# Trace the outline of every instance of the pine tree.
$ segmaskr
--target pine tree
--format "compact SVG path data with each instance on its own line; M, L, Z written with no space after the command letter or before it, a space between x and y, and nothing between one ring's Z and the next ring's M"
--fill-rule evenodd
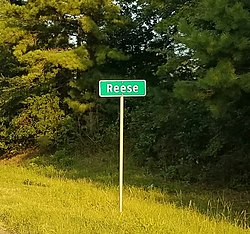
M0 58L5 66L1 66L1 80L0 117L1 125L5 127L5 131L14 131L14 137L12 133L12 142L21 141L25 138L31 141L43 135L53 138L51 134L43 130L46 126L56 132L53 124L59 125L59 116L63 121L63 116L73 112L83 115L95 106L96 96L99 78L106 75L99 72L99 66L105 64L107 60L123 60L128 58L121 51L109 45L108 34L111 28L115 29L118 25L123 24L119 11L119 7L111 1L93 0L87 1L83 0L51 1L40 0L14 1L1 0L0 13L0 40L1 54ZM36 102L49 106L50 110L44 113L45 109L36 107ZM51 113L58 117L56 123L50 123ZM51 100L55 100L55 105L50 105ZM27 127L31 130L27 136ZM7 60L3 61L6 54ZM38 122L44 120L44 124Z
M184 142L182 149L190 149L197 143L196 149L192 151L187 151L182 158L181 166L199 169L200 175L215 180L221 179L223 183L230 182L234 185L241 183L248 184L250 176L249 171L249 162L250 156L249 151L250 123L249 118L250 108L250 5L248 0L190 0L175 11L171 17L162 21L158 27L166 34L170 32L173 41L164 53L167 61L159 67L158 73L165 83L169 84L169 90L173 89L175 97L186 104L186 108L200 104L208 109L212 115L212 120L207 112L202 113L202 109L191 113L180 125L184 124L186 120L191 121L198 116L201 121L201 127L196 123L187 132L190 139L195 139L195 142ZM205 141L201 141L203 133L207 136ZM201 138L195 138L195 134L200 134ZM180 135L185 134L184 130ZM204 129L199 133L199 129Z
M250 75L250 19L249 6L242 1L220 0L221 1L209 0L203 0L193 7L190 16L179 20L178 31L176 35L176 41L180 43L183 47L182 52L178 56L183 57L187 56L189 60L185 60L188 64L192 63L196 64L192 67L192 77L191 81L181 81L177 82L175 91L177 95L185 99L199 99L204 101L216 116L222 116L227 113L229 114L241 102L249 95Z

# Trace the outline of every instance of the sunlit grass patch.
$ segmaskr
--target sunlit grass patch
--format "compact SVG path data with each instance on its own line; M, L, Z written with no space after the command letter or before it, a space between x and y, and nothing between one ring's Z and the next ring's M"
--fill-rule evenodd
M160 192L152 189L147 190L133 186L126 186L124 194L124 212L120 215L118 205L118 186L103 186L85 179L71 180L59 176L53 177L47 177L36 170L19 167L4 165L0 165L0 220L10 228L18 233L30 233L34 234L39 233L49 234L56 233L60 234L77 233L143 233L171 233L175 234L182 233L199 233L203 234L208 233L242 234L250 233L249 229L245 229L225 220L216 220L198 212L191 207L177 207L174 203L170 202L166 196Z

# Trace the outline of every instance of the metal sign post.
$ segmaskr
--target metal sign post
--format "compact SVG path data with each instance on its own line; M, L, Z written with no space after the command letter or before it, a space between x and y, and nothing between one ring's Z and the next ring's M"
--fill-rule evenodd
M99 83L99 96L102 97L120 97L120 139L119 162L119 206L121 214L123 210L123 177L124 153L124 101L124 97L136 97L145 96L146 94L146 81L144 80L100 80Z
M119 171L120 169L119 177L119 181L120 199L120 212L122 212L123 206L123 163L123 149L124 149L123 145L124 139L123 141L124 133L123 134L124 126L124 97L123 94L120 98L120 162Z

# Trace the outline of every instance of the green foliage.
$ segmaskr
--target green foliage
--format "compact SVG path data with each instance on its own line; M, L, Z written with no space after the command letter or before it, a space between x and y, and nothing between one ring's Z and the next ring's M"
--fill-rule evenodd
M190 122L195 121L196 127L190 127L190 136L181 133L178 144L184 152L177 151L183 161L176 164L176 168L171 166L171 175L183 170L185 176L190 175L190 170L196 180L204 178L223 183L230 183L235 185L234 178L240 183L248 184L249 173L244 173L250 169L246 160L249 154L245 152L249 145L246 139L249 135L249 122L247 118L249 107L249 52L250 22L249 5L246 1L212 0L202 0L196 4L192 1L182 6L168 19L163 19L158 26L157 30L171 36L173 40L173 44L167 48L171 51L162 51L165 55L167 61L158 68L158 75L164 82L167 88L174 91L174 96L185 101L188 109L190 104L199 103L199 108L189 110L193 114L182 113ZM202 111L205 106L213 114L209 118L207 113ZM202 137L195 138L205 133L207 141L202 141ZM195 130L199 125L203 131L200 132ZM185 120L181 119L180 125L185 124ZM174 101L175 105L180 106L178 102ZM197 112L200 116L197 120ZM194 141L190 141L193 137ZM173 164L177 162L175 159Z
M35 140L43 147L54 142L56 136L58 137L58 128L62 129L64 116L76 123L71 126L77 127L74 131L82 136L83 132L94 135L94 119L98 119L97 102L97 78L94 74L99 74L98 79L105 73L111 74L108 70L101 70L98 66L117 60L127 60L128 56L124 54L121 50L110 44L108 40L108 34L111 28L115 29L117 24L122 24L122 18L119 14L119 7L111 1L48 1L38 1L16 2L3 1L0 8L0 46L1 50L0 61L2 62L0 87L2 94L0 98L1 111L0 116L3 132L10 134L3 134L1 148L4 149L18 141L22 144L32 145ZM4 56L9 57L5 62ZM81 126L79 132L79 123Z
M246 162L249 157L247 153L250 124L248 119L250 90L249 74L250 48L250 18L248 1L224 0L180 0L158 1L144 0L134 1L90 0L46 1L42 0L16 1L2 0L0 6L0 93L0 154L17 147L38 145L43 149L77 149L86 152L93 152L100 149L114 150L116 146L118 127L118 100L111 99L107 100L98 97L98 81L102 79L147 79L148 96L143 99L126 99L126 126L128 130L127 141L139 162L156 171L160 171L163 177L191 180L209 179L216 180L216 176L233 183L233 176L246 184L249 177L247 162L242 167L239 162ZM226 158L236 166L231 168L226 162ZM233 160L234 155L238 160Z
M242 77L248 74L248 69L249 53L250 47L249 40L250 16L249 12L242 2L222 0L224 1L203 0L196 6L192 9L196 12L196 16L189 17L188 20L181 18L179 24L179 34L176 38L179 42L185 44L187 48L191 49L192 53L192 58L198 61L197 70L198 74L197 81L190 81L190 85L195 82L194 87L198 87L197 91L193 90L196 98L202 98L215 114L223 116L227 111L231 111L233 106L241 97L242 90L246 91L247 82L242 82ZM181 82L176 86L177 93L179 93L178 88L182 89ZM189 98L190 95L186 92L185 97ZM193 98L193 93L190 97Z
M202 168L206 166L207 162L202 155L206 149L208 141L216 131L211 127L212 119L208 111L197 102L184 103L177 100L172 97L171 93L167 92L161 92L156 88L155 98L151 97L146 104L139 108L132 114L131 125L132 134L137 133L135 145L135 156L139 162L141 164L160 174L165 178L191 180L196 179L198 174L202 175ZM140 125L140 131L137 130Z
M59 125L62 120L64 116L64 112L60 109L59 104L59 98L48 94L41 96L37 96L33 98L30 97L25 100L24 106L19 115L14 118L11 123L11 128L12 132L10 138L16 141L21 142L32 143L33 140L37 140L41 145L45 145L49 144L49 140L53 140Z

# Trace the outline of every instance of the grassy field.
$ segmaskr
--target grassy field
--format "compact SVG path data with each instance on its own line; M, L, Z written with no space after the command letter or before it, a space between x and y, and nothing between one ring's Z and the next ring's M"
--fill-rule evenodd
M16 161L0 162L0 221L11 231L16 233L35 234L42 233L46 234L91 233L143 233L186 234L207 233L242 234L250 233L250 229L247 228L247 211L233 209L233 204L227 201L228 191L221 197L216 196L214 192L197 193L195 187L190 187L184 184L165 184L161 189L156 187L154 179L128 164L127 167L131 166L124 175L127 180L124 195L124 211L120 215L118 204L117 167L108 161L95 158L79 158L80 163L58 162L58 155L57 159L53 158L46 159L37 157L25 161L25 167ZM53 160L63 167L67 163L68 169L63 170L48 163L48 161L53 162ZM230 197L240 200L239 195L231 192Z

